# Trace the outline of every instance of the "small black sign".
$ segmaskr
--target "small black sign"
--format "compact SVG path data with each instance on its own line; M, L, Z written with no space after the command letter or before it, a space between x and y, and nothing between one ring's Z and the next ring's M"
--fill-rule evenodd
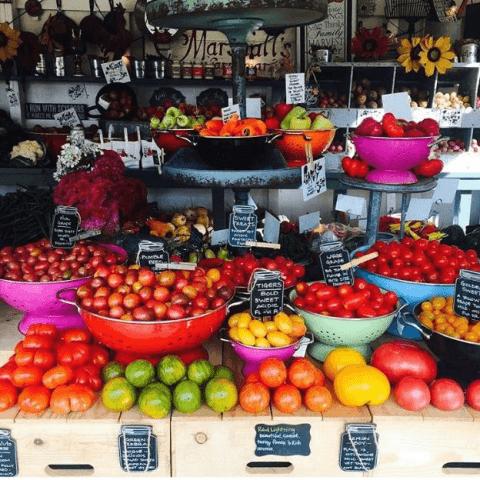
M340 468L344 471L369 471L374 469L377 465L378 453L378 442L379 436L375 431L376 425L370 424L346 424L346 432L342 434L340 449Z
M203 244L204 236L196 227L192 226L190 236L189 243L196 248L200 248Z
M156 243L148 241L141 241L139 245L136 262L138 265L147 267L156 273L160 272L163 269L159 267L159 264L168 264L170 260L169 252L165 250L165 244L161 242Z
M473 321L480 321L480 274L477 272L462 270L461 269L460 274L455 283L454 303L453 306L454 312L458 315Z
M246 212L234 212L230 215L229 228L229 232L228 243L233 247L245 247L247 241L256 241L257 217L254 213Z
M120 467L126 472L142 472L153 471L158 468L158 456L157 439L155 435L151 433L152 426L121 426L121 435L118 436L118 446Z
M66 104L44 103L25 103L25 119L49 119L53 120L55 115L68 109L74 108L80 120L87 120L87 104Z
M75 242L71 238L76 237L80 222L80 218L77 209L74 207L58 207L53 217L51 236L51 244L53 248L73 248Z
M319 261L323 272L325 283L334 287L344 284L353 285L354 281L353 270L350 268L341 271L340 266L349 262L350 260L348 251L344 248L341 242L334 242L329 244L320 244L321 252L319 252ZM333 248L324 250L327 245Z
M310 445L311 434L310 436L311 424L289 425L285 424L273 425L260 424L255 426L256 435L255 436L255 456L262 456L267 455L290 456L295 455L308 456L311 454Z
M4 429L0 429L0 477L13 477L18 475L18 468L17 453L16 442L11 438L10 434L10 430Z
M284 283L280 276L280 272L276 271L272 272L259 272L256 276L254 272L253 284L250 296L250 313L254 318L270 317L283 310L284 287Z

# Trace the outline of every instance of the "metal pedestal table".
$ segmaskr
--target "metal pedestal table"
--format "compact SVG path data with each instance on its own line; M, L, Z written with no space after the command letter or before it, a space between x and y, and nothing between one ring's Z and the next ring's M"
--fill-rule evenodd
M339 182L348 187L370 191L367 217L367 221L365 245L373 245L376 241L377 237L381 206L382 193L402 193L401 213L400 238L403 238L405 223L405 215L409 205L411 194L427 192L435 188L437 181L432 178L420 178L417 183L401 185L383 184L379 184L368 182L362 179L352 178L344 174L339 177Z

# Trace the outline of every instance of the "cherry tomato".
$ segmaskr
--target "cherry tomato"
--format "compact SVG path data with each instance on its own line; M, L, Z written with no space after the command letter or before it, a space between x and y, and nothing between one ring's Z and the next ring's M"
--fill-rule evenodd
M360 278L356 278L354 281L354 289L358 291L365 290L367 290L368 282L364 279Z
M322 301L324 300L328 300L335 296L337 292L336 291L335 287L327 285L324 285L324 288L317 290L316 295L317 299Z
M350 294L353 293L353 287L347 284L344 284L337 287L337 292L341 297L345 297Z
M383 296L385 302L391 305L396 306L398 301L398 297L396 293L392 291L387 291Z
M349 295L348 295L342 299L342 303L343 307L347 310L351 310L353 311L358 309L358 308L366 303L366 299L365 298L361 293L357 292L356 292Z
M370 306L366 305L359 306L356 312L357 316L361 318L370 318L377 317L378 315L377 311Z

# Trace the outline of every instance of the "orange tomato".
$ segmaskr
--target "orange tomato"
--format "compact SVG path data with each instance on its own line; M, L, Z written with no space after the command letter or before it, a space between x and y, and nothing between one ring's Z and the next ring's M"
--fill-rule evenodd
M259 413L266 410L270 403L270 393L268 388L261 382L249 382L242 387L239 393L239 402L241 407L246 411L250 413Z
M308 359L304 358L295 358L289 366L287 376L290 383L300 389L306 389L314 385L317 378L316 368Z
M331 407L333 403L333 399L331 394L329 390L324 386L319 385L315 385L307 389L304 396L304 402L306 407L310 410L316 412L323 412L327 410Z
M260 363L258 371L262 382L269 388L275 388L280 386L286 381L287 377L287 369L284 362L280 359L275 357L272 357L265 359Z
M224 124L221 118L213 118L205 122L205 128L207 129L216 135L218 135Z
M259 372L257 371L255 371L250 373L244 378L243 383L244 384L255 382L261 382L261 378Z
M318 368L315 368L315 374L316 376L314 385L325 386L326 380L324 373Z
M293 385L289 384L284 384L276 388L273 395L273 403L280 412L285 413L292 414L296 412L301 408L302 404L302 399L301 394L299 389Z
M13 406L17 403L18 395L18 391L16 387L8 380L0 380L0 412L7 410Z
M33 414L41 413L48 408L50 402L51 394L49 389L42 385L32 385L34 386L29 386L23 389L18 398L18 407L23 412Z

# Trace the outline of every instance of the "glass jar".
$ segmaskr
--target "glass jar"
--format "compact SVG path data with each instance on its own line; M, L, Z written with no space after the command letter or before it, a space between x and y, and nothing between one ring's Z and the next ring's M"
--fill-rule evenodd
M181 77L184 79L192 79L193 77L193 65L190 63L185 63L181 64Z
M181 77L181 66L180 62L173 62L171 66L171 74L173 79L180 79Z
M215 70L213 64L209 63L206 63L204 67L204 75L205 79L212 80L214 79L214 74Z
M204 75L204 67L203 63L197 63L193 65L193 78L196 79L203 79Z
M223 71L223 77L225 80L229 80L232 79L232 64L230 63L223 63L223 68L222 73Z

